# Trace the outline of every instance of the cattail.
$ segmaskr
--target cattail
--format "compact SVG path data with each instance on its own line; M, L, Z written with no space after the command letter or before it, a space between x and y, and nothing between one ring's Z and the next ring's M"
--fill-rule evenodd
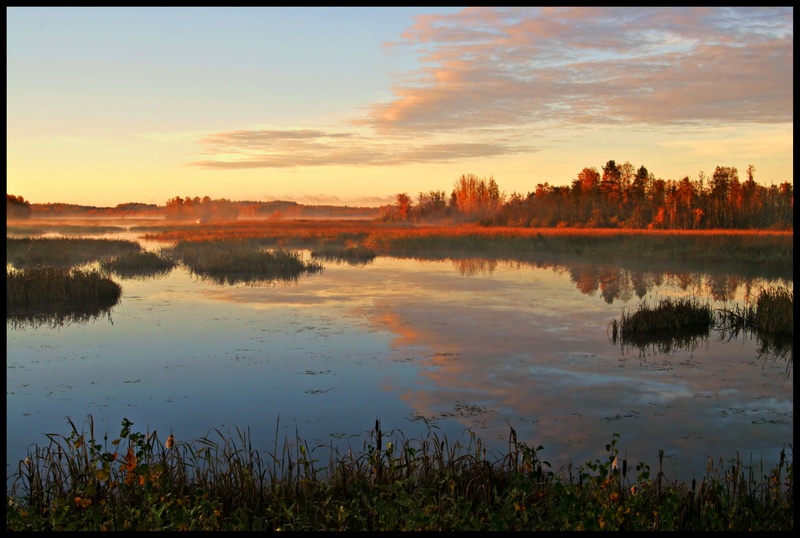
M174 435L171 433L167 439L166 442L166 447L167 449L171 449L174 445L175 439L174 440Z

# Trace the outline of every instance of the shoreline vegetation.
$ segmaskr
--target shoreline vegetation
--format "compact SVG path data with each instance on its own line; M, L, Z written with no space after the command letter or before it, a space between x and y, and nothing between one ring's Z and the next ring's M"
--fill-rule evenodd
M788 269L790 275L793 264L793 230L640 230L597 228L529 228L494 226L489 227L472 224L419 224L357 220L237 220L200 223L153 221L124 228L97 223L95 228L88 222L80 226L54 219L20 224L8 222L7 235L9 241L37 241L47 239L31 237L48 233L60 233L67 237L124 232L138 235L142 240L174 244L183 241L223 241L257 239L265 246L319 249L355 249L364 254L399 256L435 256L439 257L473 255L494 258L523 259L559 255L611 261L637 260L664 263L689 260L698 263L734 262L746 265L769 264Z
M628 462L621 457L616 433L606 447L606 457L553 471L542 457L543 448L519 442L511 425L506 454L489 453L472 431L466 443L453 442L431 430L422 439L407 439L398 431L383 432L379 420L364 442L364 452L339 454L331 445L310 446L298 436L266 452L253 447L246 429L227 436L215 428L206 436L193 441L176 440L171 433L164 443L156 432L135 432L130 421L124 418L119 437L97 439L90 414L87 433L67 418L72 430L67 435L47 434L49 444L34 447L18 465L7 498L7 530L571 530L735 530L793 530L793 447L779 451L775 465L744 463L738 453L729 460L709 461L705 475L685 485L670 480L662 470L663 451L656 470L643 462Z

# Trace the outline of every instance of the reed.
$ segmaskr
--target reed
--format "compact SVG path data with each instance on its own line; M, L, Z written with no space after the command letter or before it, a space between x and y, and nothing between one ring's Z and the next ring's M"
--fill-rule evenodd
M117 239L98 239L63 237L53 238L13 238L7 237L7 263L11 263L17 268L31 267L37 265L44 265L66 267L92 262L125 254L141 252L141 247L137 242Z
M619 334L622 339L634 338L636 335L658 333L675 334L681 332L707 335L713 323L713 310L709 304L702 304L695 298L669 298L660 299L658 305L652 306L644 300L635 312L623 312L619 322L612 322L612 331Z
M99 266L105 271L112 272L124 278L140 278L166 275L176 266L175 262L167 257L153 252L143 251L145 252L133 252L102 260Z
M126 231L126 227L114 225L105 224L101 222L84 221L80 224L76 224L76 219L27 219L24 221L7 221L7 234L18 236L37 236L49 233L55 233L63 235L78 236L89 234L100 234L117 233Z
M110 315L111 308L117 304L122 292L121 287L98 271L87 271L49 266L35 266L21 270L7 269L7 321L15 328L34 327L45 325L56 327L71 323L83 323L96 319L102 315Z
M793 290L780 286L763 289L759 292L756 304L755 314L752 318L752 324L757 332L770 335L793 334Z
M484 227L470 224L446 225L415 225L372 221L320 220L264 221L245 220L175 228L148 228L142 238L159 241L236 240L256 238L276 245L306 247L327 243L344 245L346 241L356 242L380 255L418 256L429 255L483 256L516 259L552 254L578 256L606 261L649 260L663 262L692 260L705 263L735 262L739 264L768 264L791 269L793 262L793 232L727 230L687 231L551 228Z
M534 448L517 440L514 428L510 428L507 453L489 453L472 431L464 443L453 442L431 430L423 438L407 440L400 431L382 431L379 420L365 440L363 451L340 454L330 445L311 447L297 435L267 453L253 447L248 428L228 437L215 428L201 439L162 444L157 432L134 433L131 422L124 418L119 436L96 438L92 416L88 417L88 433L68 419L71 429L67 435L47 434L48 444L33 447L15 469L7 497L7 530L485 530L791 530L793 526L793 464L791 451L782 450L776 465L744 464L737 455L729 461L709 462L705 477L688 485L670 481L663 471L663 451L659 456L658 472L653 475L648 464L640 463L634 467L620 457L617 433L606 446L607 456L586 462L575 470L571 464L554 473L541 457L542 446Z
M372 262L377 255L375 251L362 245L348 241L344 245L330 244L325 244L318 246L311 250L311 257L315 259L321 259L325 261L339 263L362 266Z
M321 272L324 266L316 262L306 262L298 252L282 249L264 250L257 241L246 240L244 241L206 241L196 242L182 241L169 250L172 259L180 260L194 274L221 284L233 284L241 282L253 284L281 281L285 282L296 281L301 274Z
M36 266L19 270L7 270L7 308L24 308L50 305L55 303L78 306L105 305L113 305L120 299L122 289L119 285L95 270L68 269L50 266Z
M793 291L783 285L759 290L755 304L712 310L709 304L702 304L695 298L663 299L654 307L643 301L635 312L624 311L620 319L611 321L608 326L609 340L616 345L618 340L623 348L636 348L642 355L650 349L661 354L670 354L679 351L694 351L709 335L711 329L715 330L722 340L735 338L742 334L754 335L758 340L760 358L771 357L787 359L790 364L793 355Z

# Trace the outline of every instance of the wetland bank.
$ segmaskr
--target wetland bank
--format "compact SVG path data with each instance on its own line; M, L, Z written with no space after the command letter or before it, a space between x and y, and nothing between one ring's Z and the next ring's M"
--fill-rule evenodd
M791 234L777 234L711 234L644 237L642 244L604 232L537 231L525 241L510 233L467 226L446 237L432 227L387 226L377 232L361 223L235 223L225 226L115 228L94 235L81 228L80 237L134 241L175 264L151 273L115 272L109 260L79 258L79 268L105 270L122 288L122 297L103 317L48 323L7 322L7 477L33 444L44 444L44 433L63 432L69 416L75 423L92 414L95 431L114 431L123 416L147 431L172 432L182 441L200 438L214 428L226 432L247 427L253 446L267 449L298 436L313 446L365 450L365 438L378 418L385 429L414 439L435 432L454 441L479 437L491 453L508 449L509 425L522 442L545 447L539 456L557 468L600 458L611 435L618 434L621 453L628 462L656 463L661 450L666 477L681 481L703 476L710 462L721 463L739 455L745 463L770 467L793 438L792 348L764 352L763 342L748 332L697 334L669 348L653 345L623 347L609 338L609 322L646 300L693 297L718 309L752 304L760 290L780 286L792 291ZM245 264L248 257L232 257L225 244L291 254L290 258L312 269L290 278L268 277L241 266L222 279L192 263L198 246L181 242L201 236L226 259ZM686 263L686 249L696 249L698 261Z

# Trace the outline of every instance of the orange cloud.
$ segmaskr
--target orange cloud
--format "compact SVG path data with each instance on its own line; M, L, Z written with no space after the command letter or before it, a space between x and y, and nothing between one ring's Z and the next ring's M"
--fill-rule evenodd
M470 128L476 125L520 125L548 121L588 123L628 122L663 125L702 122L782 123L793 120L793 21L791 9L726 9L580 8L497 10L483 8L466 10L450 16L421 17L403 36L407 45L415 47L425 65L415 83L395 85L393 101L374 105L363 122L383 133L402 131L435 131Z
M208 158L190 162L189 166L211 169L277 168L336 165L371 166L461 162L465 160L531 153L542 149L531 142L552 129L620 125L636 128L655 126L712 126L752 124L784 124L793 122L793 12L791 8L469 8L453 14L419 16L398 42L386 44L394 51L405 48L420 58L421 69L404 75L392 88L390 101L370 104L344 128L333 131L314 129L241 130L213 133L200 142Z
M189 166L212 169L280 168L304 166L348 165L361 166L377 166L432 162L442 163L459 162L465 159L512 154L534 150L528 145L504 142L501 138L496 142L451 142L447 143L434 141L412 142L405 140L379 139L356 134L303 129L232 131L212 134L201 140L205 153L213 158L191 162Z

